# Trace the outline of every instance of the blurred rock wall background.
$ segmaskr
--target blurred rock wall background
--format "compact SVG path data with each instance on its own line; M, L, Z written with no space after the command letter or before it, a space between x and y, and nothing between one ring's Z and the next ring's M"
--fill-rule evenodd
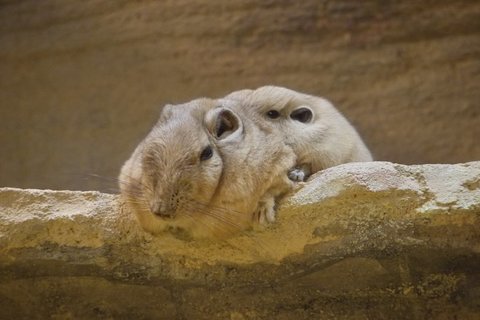
M200 96L216 97L241 88L253 88L267 84L274 84L329 98L359 130L377 159L409 164L418 163L455 163L480 159L480 2L468 0L384 1L364 0L320 1L316 0L296 1L211 0L145 1L0 0L0 186L64 189L96 189L107 191L113 186L120 167L155 121L163 104L184 102ZM96 173L103 178L89 176Z

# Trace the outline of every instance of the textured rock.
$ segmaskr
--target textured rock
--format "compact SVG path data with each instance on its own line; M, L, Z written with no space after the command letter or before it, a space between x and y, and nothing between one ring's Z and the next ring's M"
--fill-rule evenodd
M404 1L352 0L255 1L251 0L101 1L22 0L0 2L0 146L0 186L65 189L105 190L110 186L101 179L84 179L93 173L112 178L117 176L120 167L157 118L162 104L184 102L202 96L218 96L237 89L273 84L328 97L356 125L377 159L409 164L466 162L480 159L480 105L480 2L469 0Z
M223 241L182 241L170 235L154 237L144 233L114 195L100 193L0 188L0 318L91 318L228 319L394 318L399 319L449 318L476 319L480 314L480 162L452 165L428 165L408 166L382 162L341 165L318 173L282 203L277 224L258 230L248 230Z

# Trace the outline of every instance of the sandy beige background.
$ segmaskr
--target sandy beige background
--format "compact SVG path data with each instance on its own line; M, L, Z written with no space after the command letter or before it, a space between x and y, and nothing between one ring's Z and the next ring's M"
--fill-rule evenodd
M240 88L253 88L267 84L276 84L329 98L357 127L377 159L405 163L455 163L480 159L480 2L467 0L413 1L226 1L220 0L198 1L185 0L175 1L9 1L1 0L0 8L0 186L109 190L122 163L155 121L163 104L186 101L201 96L219 96ZM99 174L107 179L92 178L88 174Z

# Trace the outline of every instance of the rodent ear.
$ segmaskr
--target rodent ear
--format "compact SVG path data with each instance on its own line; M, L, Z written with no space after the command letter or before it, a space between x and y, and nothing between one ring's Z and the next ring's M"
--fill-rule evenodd
M290 118L297 121L304 123L310 123L313 117L313 113L312 109L306 106L302 106L290 112Z
M232 110L225 108L216 108L207 113L205 121L208 129L211 134L218 140L230 140L234 139L238 137L242 134L243 130L243 125L241 120Z
M171 116L173 109L175 106L176 105L166 104L162 109L160 115L160 119L165 120L169 119Z

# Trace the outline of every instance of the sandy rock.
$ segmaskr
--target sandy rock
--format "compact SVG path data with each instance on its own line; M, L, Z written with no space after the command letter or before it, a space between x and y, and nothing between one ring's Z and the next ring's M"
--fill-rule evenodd
M224 240L185 241L170 235L152 236L143 232L115 195L101 193L0 188L0 318L135 318L240 319L383 318L422 319L426 317L477 318L480 314L480 162L451 165L425 165L407 166L384 162L346 164L318 173L280 204L277 224L258 230L247 230Z

